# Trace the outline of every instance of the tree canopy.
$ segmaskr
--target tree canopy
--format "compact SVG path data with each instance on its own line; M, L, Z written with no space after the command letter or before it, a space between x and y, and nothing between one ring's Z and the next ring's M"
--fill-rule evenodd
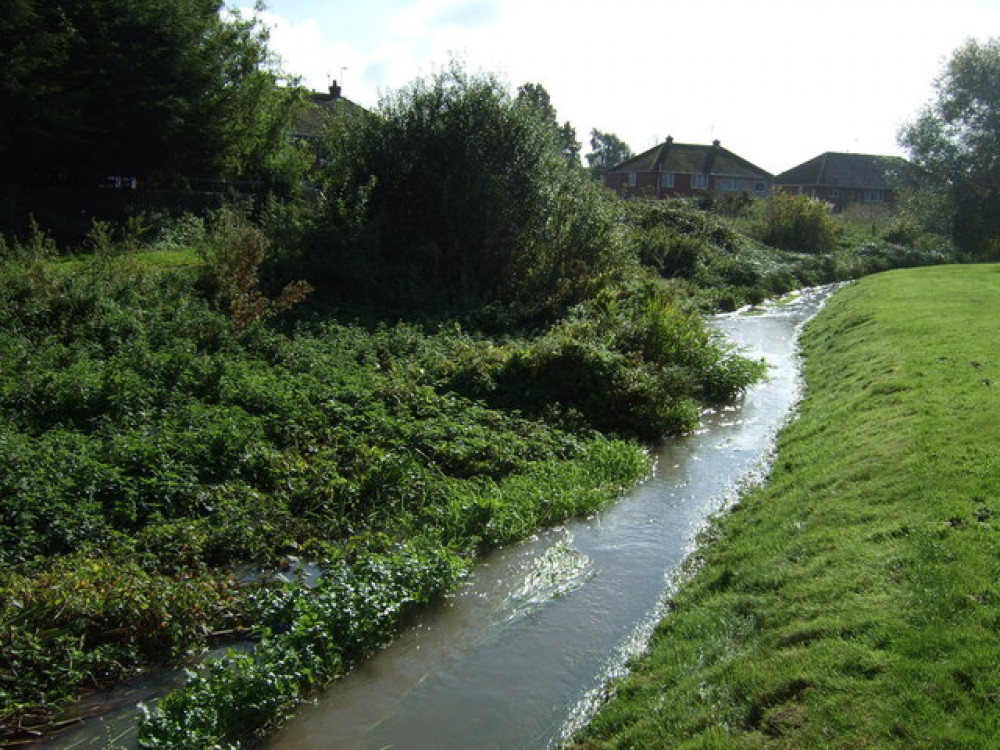
M224 10L220 0L15 0L14 9L0 24L0 167L8 183L93 184L105 175L135 175L147 181L171 182L183 177L278 179L294 157L288 138L298 92L293 88L279 88L270 64L266 33L256 22Z
M970 40L954 52L935 84L936 98L900 134L900 143L909 150L911 159L927 187L942 192L952 215L952 234L959 247L979 257L1000 257L1000 39L993 38L985 42Z
M589 280L618 263L610 259L621 245L613 238L615 218L582 169L567 163L566 142L540 86L515 96L493 75L470 75L457 62L430 79L422 79L384 98L374 117L360 118L328 139L323 190L336 225L353 227L362 242L346 241L336 262L331 264L351 295L367 284L373 295L383 296L392 289L428 307L432 293L459 304L518 300L547 305L536 293L540 288L550 295L559 280L559 303L571 300Z
M541 84L533 83L527 83L519 87L517 98L520 103L535 109L541 118L552 127L557 134L557 138L568 163L573 166L579 166L581 145L577 139L575 129L569 121L559 124L556 110L547 91Z
M630 147L615 134L602 132L595 129L591 130L591 152L586 155L589 168L595 177L599 177L618 164L632 157L633 153Z

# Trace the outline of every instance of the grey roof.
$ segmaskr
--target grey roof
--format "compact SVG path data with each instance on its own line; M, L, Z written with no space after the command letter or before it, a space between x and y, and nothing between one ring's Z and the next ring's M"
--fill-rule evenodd
M645 171L670 172L684 174L705 174L713 176L740 177L747 177L759 179L771 179L771 174L723 147L716 141L711 145L682 144L673 142L672 138L668 138L665 142L614 167L609 172L634 172Z
M892 180L893 173L898 171L907 162L899 157L847 153L827 152L782 173L775 177L775 183L779 185L883 189L891 189L895 186Z

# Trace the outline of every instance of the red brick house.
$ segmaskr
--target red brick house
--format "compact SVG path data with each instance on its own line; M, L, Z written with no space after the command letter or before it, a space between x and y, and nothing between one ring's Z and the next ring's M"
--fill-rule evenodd
M846 153L827 152L782 173L774 179L775 188L796 195L802 194L830 203L838 212L851 204L894 205L897 195L897 182L907 162L899 157Z
M670 136L665 142L614 167L604 175L604 184L620 194L660 198L697 196L706 192L713 192L718 197L747 194L760 197L766 196L772 188L773 175L722 147L717 139L710 146L675 143Z

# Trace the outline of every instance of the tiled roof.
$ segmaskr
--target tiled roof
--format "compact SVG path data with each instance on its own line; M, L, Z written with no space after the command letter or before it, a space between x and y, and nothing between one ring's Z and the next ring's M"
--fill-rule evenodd
M718 141L711 145L682 144L673 142L669 137L665 142L614 167L610 172L637 172L646 171L669 172L684 174L707 174L712 176L766 178L771 179L771 174L719 145Z
M898 157L845 153L827 152L782 173L775 178L775 183L781 185L884 189L891 189L890 173L904 165L905 161Z
M339 95L339 87L336 94L315 93L310 96L310 100L298 117L294 130L294 135L301 138L314 139L320 137L329 118L366 112L365 108Z

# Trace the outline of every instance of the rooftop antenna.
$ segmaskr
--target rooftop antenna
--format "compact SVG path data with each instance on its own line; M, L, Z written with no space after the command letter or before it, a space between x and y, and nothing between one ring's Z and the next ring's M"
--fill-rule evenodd
M340 83L341 87L343 87L345 82L344 80L345 74L344 76L346 69L347 71L347 67L342 66L340 69Z

